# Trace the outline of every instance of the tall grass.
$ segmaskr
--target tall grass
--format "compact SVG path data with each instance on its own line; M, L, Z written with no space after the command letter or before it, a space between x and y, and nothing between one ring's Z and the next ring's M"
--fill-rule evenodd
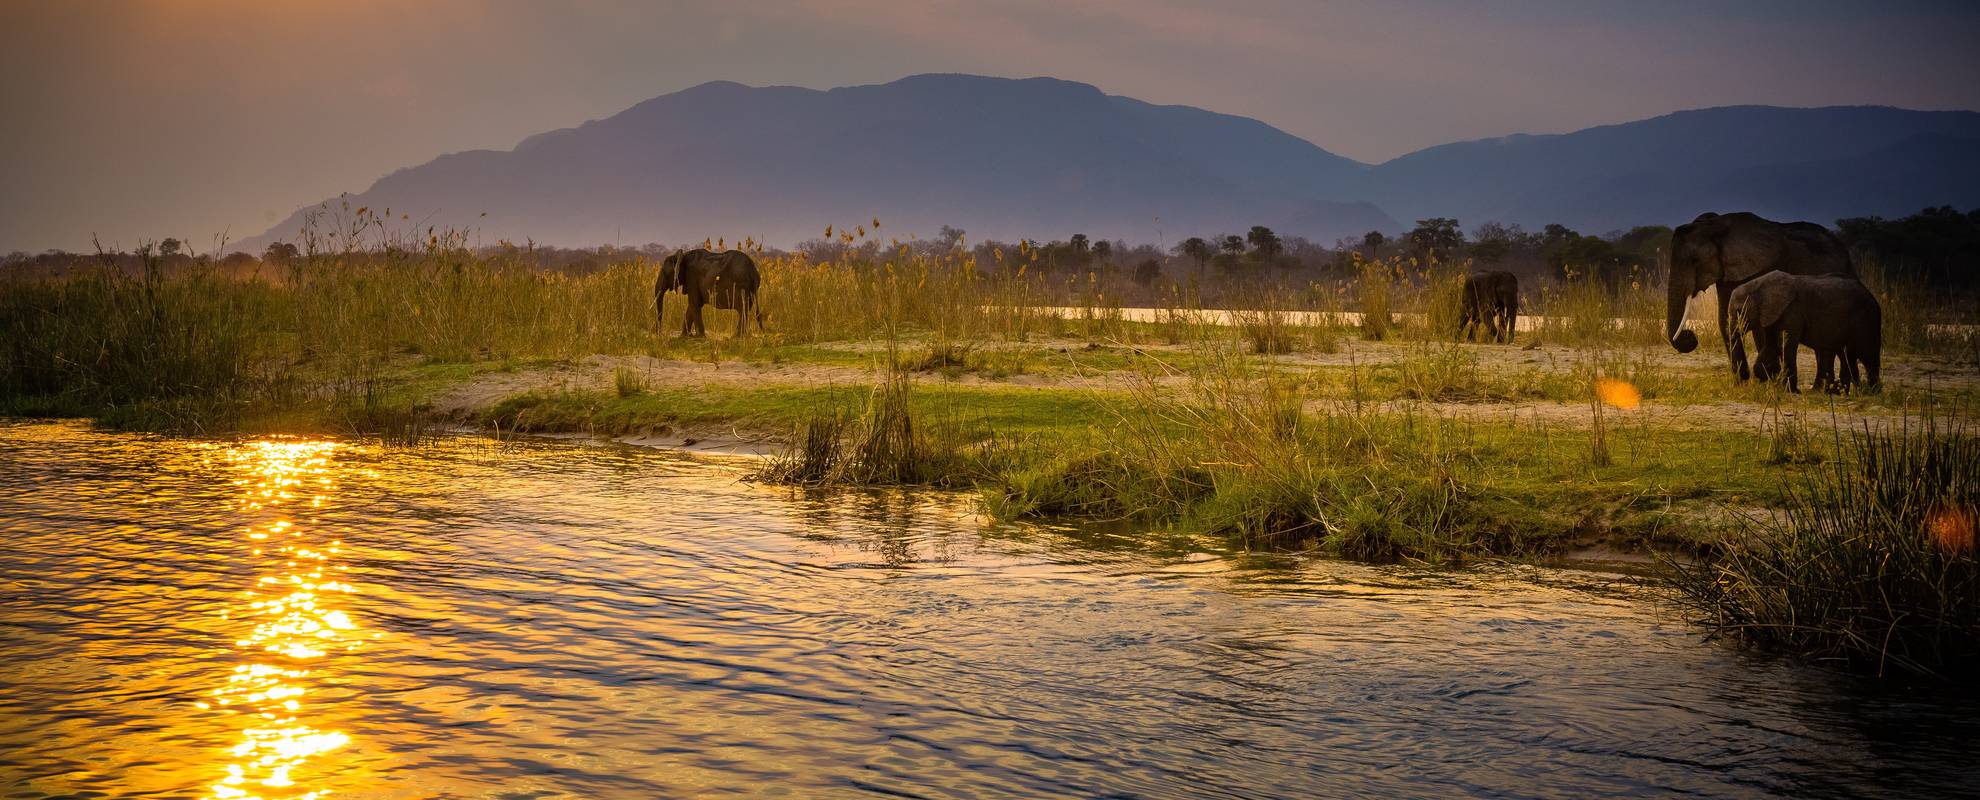
M287 306L279 291L262 284L243 285L202 267L168 277L147 248L142 275L131 276L111 269L81 270L64 279L14 282L0 293L0 338L8 343L0 355L0 413L59 414L82 408L123 415L134 424L197 430L231 418L254 397L290 391L286 376L267 361L277 352L269 332L283 323Z
M1393 322L1391 315L1391 294L1397 278L1397 266L1391 263L1380 261L1361 261L1357 255L1354 260L1357 268L1357 294L1361 316L1361 335L1364 340L1379 341L1388 338Z
M244 279L196 264L168 270L147 251L141 274L86 262L61 275L8 278L0 302L0 413L100 416L145 428L195 430L229 426L254 409L370 403L395 369L408 363L578 358L597 353L661 355L680 348L718 358L722 350L675 338L686 303L669 302L664 320L655 320L651 287L657 267L634 257L581 276L535 269L515 254L471 252L459 234L436 233L410 244L363 210L311 244L310 255ZM1020 339L1043 321L1035 306L1066 297L1052 282L981 274L968 256L924 257L898 251L879 261L813 262L795 254L763 257L763 304L772 324L765 340L783 344L926 334L964 342L997 335ZM710 309L710 328L720 330L727 312Z
M1883 321L1883 345L1886 351L1929 354L1951 357L1980 369L1980 297L1950 297L1929 287L1920 276L1898 276L1874 259L1865 259L1857 265L1863 282L1880 301Z
M830 342L913 342L928 349L928 370L1006 375L1026 369L1022 355L987 344L1072 336L1095 342L1157 341L1190 349L1243 343L1254 354L1336 350L1340 316L1316 324L1299 313L1360 311L1364 339L1446 341L1455 329L1456 285L1468 265L1356 259L1349 278L1314 284L1274 270L1140 289L1160 307L1153 323L1129 322L1123 308L1134 284L1107 270L1070 274L1039 271L1035 249L983 264L961 249L939 254L906 246L842 248L828 258L759 253L768 331L739 341L726 337L734 312L709 309L710 341L678 338L686 304L674 298L656 321L650 291L657 265L623 255L583 275L541 270L514 248L474 251L460 232L393 232L383 215L345 209L309 241L306 256L243 274L147 257L137 272L86 263L66 272L7 277L0 295L0 413L92 415L132 427L183 430L223 429L262 412L307 407L362 424L376 408L406 405L393 389L413 364L576 359L595 354L642 355L711 361L781 355L780 346ZM1616 296L1591 280L1527 290L1549 343L1662 344L1660 275L1633 275ZM1405 358L1402 396L1421 399L1479 400L1529 396L1579 400L1587 385L1537 373L1506 378L1478 368L1463 352L1426 350ZM1914 315L1916 290L1889 283L1886 307L1894 347L1936 347L1947 314ZM1231 325L1219 325L1213 306L1230 310Z
M1668 574L1684 605L1706 624L1739 641L1874 672L1934 673L1964 677L1980 674L1980 558L1976 558L1975 527L1980 515L1980 439L1958 425L1927 416L1894 430L1865 429L1839 436L1838 458L1808 474L1782 515L1756 524L1750 542L1729 547L1718 557L1698 564L1672 564Z

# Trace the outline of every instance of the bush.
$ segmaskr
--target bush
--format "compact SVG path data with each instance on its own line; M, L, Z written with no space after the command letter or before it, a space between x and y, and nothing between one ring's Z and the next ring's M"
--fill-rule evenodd
M956 420L917 410L912 376L898 363L871 389L863 412L854 418L836 410L818 412L798 425L793 448L758 471L754 477L767 482L819 487L920 485L960 488L972 485L981 478L1008 470L1013 451L988 431L967 429Z
M1810 474L1782 516L1757 525L1750 543L1733 546L1703 564L1672 564L1667 572L1684 605L1706 624L1737 640L1883 675L1892 672L1970 676L1980 672L1980 560L1976 560L1974 532L1980 501L1980 439L1960 429L1946 430L1930 417L1903 430L1861 431L1845 439L1834 462Z

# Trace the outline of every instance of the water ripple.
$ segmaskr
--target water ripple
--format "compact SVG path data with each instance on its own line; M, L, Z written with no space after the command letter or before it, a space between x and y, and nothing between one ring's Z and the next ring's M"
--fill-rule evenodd
M410 451L296 440L197 441L110 434L72 425L0 426L0 786L12 796L653 798L714 796L911 797L1707 796L1942 796L1974 791L1967 744L1980 729L1980 702L1969 696L1867 686L1831 674L1725 650L1663 617L1631 582L1524 566L1435 572L1266 556L1140 552L1122 532L986 524L962 498L894 493L823 497L742 483L733 469L613 448L457 439Z

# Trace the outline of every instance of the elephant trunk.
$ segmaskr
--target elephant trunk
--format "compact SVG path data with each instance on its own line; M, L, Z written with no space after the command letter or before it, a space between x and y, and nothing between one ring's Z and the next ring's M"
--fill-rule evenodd
M680 257L678 253L663 260L661 268L655 284L654 295L656 314L656 329L665 332L664 310L664 295L680 283Z
M1679 353L1691 353L1698 345L1697 335L1684 327L1687 303L1693 291L1690 272L1679 268L1674 264L1667 279L1667 305L1666 338Z

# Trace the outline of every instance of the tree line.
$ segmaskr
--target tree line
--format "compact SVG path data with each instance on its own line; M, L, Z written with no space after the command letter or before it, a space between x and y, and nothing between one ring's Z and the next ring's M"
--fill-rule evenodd
M1618 290L1646 270L1662 264L1672 229L1653 225L1589 235L1554 223L1532 232L1516 224L1485 222L1467 232L1455 218L1418 219L1413 228L1392 235L1377 230L1324 245L1298 236L1284 236L1261 224L1246 231L1187 237L1172 245L1134 244L1076 233L1063 240L970 241L964 229L945 225L934 238L903 241L841 231L801 243L790 251L818 260L879 260L885 252L905 247L919 255L973 255L981 270L1124 273L1146 286L1165 280L1325 279L1350 276L1355 262L1396 258L1506 270L1531 278L1594 279ZM1858 217L1837 220L1835 228L1857 258L1934 287L1963 291L1980 290L1980 208L1965 212L1936 206L1902 218ZM55 249L34 255L16 251L0 259L0 265L15 274L66 267L82 258L140 270L147 259L168 266L203 264L247 272L266 265L284 266L304 256L296 244L277 241L256 255L236 251L223 256L196 254L182 239L168 238L132 251L101 248L85 255ZM638 256L658 260L674 249L662 244L568 248L505 241L476 249L481 255L502 256L543 269L583 275Z

